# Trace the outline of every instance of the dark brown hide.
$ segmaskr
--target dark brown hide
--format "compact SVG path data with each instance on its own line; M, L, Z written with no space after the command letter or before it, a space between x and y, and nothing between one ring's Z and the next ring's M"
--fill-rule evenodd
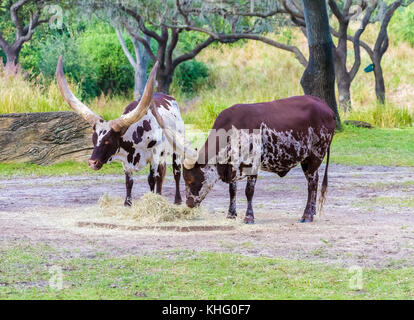
M218 130L223 129L227 131L233 128L254 130L260 128L262 133L261 158L261 169L275 173L282 177L288 173L291 168L301 164L309 184L309 192L308 203L301 221L312 221L316 206L317 176L317 171L330 145L335 129L335 114L323 100L312 96L304 96L292 97L275 101L255 104L237 104L221 112L213 125L213 129ZM184 168L183 174L187 187L187 192L197 197L204 181L203 168L207 165L199 163L206 163L218 155L219 151L219 140L212 132L200 152L198 163L190 170ZM237 175L231 164L216 164L217 172L221 180L227 183L233 183ZM246 213L246 222L253 223L253 212L251 201L254 191L254 184L256 179L249 175L246 190L246 195L248 199L248 209ZM208 142L216 139L216 149L214 154L208 154ZM229 213L234 216L236 209L231 202ZM232 203L234 190L235 186L230 186L231 201ZM285 137L296 143L285 143ZM187 205L192 206L197 204L189 202L187 196ZM246 167L250 165L241 163L239 167Z
M158 92L153 94L153 100L154 104L158 107L163 107L168 110L169 110L168 102L176 100L172 97L163 93ZM134 101L129 104L125 109L123 113L123 114L127 114L128 113L132 110L136 108L136 107L139 103L140 99L139 101Z

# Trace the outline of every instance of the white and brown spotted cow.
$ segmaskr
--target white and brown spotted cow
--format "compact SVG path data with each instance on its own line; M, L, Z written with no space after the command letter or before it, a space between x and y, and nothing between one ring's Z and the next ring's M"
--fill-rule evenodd
M124 205L131 206L131 194L133 183L132 172L138 172L150 163L150 172L148 176L148 182L151 190L161 194L163 181L165 177L167 157L172 156L172 162L174 177L176 184L175 204L181 203L181 198L179 186L181 171L181 163L179 154L173 153L168 142L165 138L163 131L149 109L150 105L158 111L168 125L176 127L179 133L184 135L184 123L181 117L177 101L170 96L160 93L153 93L158 64L157 62L150 74L141 99L130 103L124 111L122 116L115 120L105 121L76 98L72 93L64 77L62 61L62 57L60 57L57 67L56 75L58 84L63 97L73 110L79 114L92 125L94 131L92 137L94 148L88 163L93 170L100 170L104 164L114 161L120 161L124 169L126 180L126 196Z
M186 185L187 206L194 207L202 201L218 179L229 183L230 201L228 217L232 218L236 217L235 199L237 186L235 181L247 177L246 194L248 205L244 221L249 224L254 222L252 202L256 180L259 169L275 173L282 177L286 175L291 169L300 164L308 182L308 201L300 222L311 222L316 212L316 203L318 183L318 169L327 153L327 163L324 176L320 201L322 206L327 188L327 176L329 160L329 150L335 128L335 114L323 100L312 96L298 96L264 103L250 104L237 104L221 112L217 118L206 142L199 152L193 149L181 134L166 124L162 115L154 110L154 114L169 140L184 157L184 168L183 175Z

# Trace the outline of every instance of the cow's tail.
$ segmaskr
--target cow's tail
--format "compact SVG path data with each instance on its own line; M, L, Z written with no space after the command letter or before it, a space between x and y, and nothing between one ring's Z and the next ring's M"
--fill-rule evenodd
M328 170L330 154L330 147L329 145L327 152L327 158L324 176L321 188L321 194L319 200L319 206L318 211L320 216L322 215L323 207L326 199L326 195L328 186Z

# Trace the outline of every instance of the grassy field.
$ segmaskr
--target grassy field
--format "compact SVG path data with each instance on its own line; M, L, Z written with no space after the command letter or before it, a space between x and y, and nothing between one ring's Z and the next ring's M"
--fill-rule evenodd
M333 163L352 165L372 165L395 166L414 166L414 128L394 129L379 128L375 129L356 128L347 126L343 131L336 134L332 144L331 154Z
M166 252L145 256L111 257L102 252L91 258L63 258L65 254L45 246L18 245L13 247L0 249L0 299L195 299L407 299L414 298L414 268L386 269L363 269L361 286L357 287L355 279L357 272L345 268L295 260L275 259L208 252ZM51 279L62 279L60 290L59 281L52 282L52 287L49 286Z
M395 166L414 166L414 128L396 129L385 129L381 128L373 129L368 129L345 126L343 131L337 133L332 144L331 157L332 163L351 165L372 165ZM98 174L122 174L123 171L121 163L113 163L109 165L105 165L100 171L94 171L90 169L86 162L65 162L47 166L31 164L0 163L0 177L23 176L71 175ZM194 143L199 147L204 141L200 139ZM142 173L143 174L148 174L148 167Z

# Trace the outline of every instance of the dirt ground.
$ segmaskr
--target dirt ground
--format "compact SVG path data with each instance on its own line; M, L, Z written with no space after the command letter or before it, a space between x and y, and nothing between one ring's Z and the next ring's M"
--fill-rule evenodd
M0 179L0 247L16 243L49 244L54 247L64 249L71 257L82 256L93 256L100 252L108 252L114 255L146 254L168 250L184 250L229 252L255 256L282 257L332 263L346 266L353 265L376 267L393 267L412 266L414 262L414 168L391 167L354 167L331 165L329 172L329 184L327 200L323 215L317 217L313 223L299 223L307 198L306 181L300 168L296 168L283 178L262 172L256 186L254 201L256 224L247 226L241 223L246 207L244 192L245 182L240 182L238 190L238 221L225 220L228 204L228 184L218 183L203 202L208 214L208 219L191 222L195 224L235 226L233 230L184 232L155 230L132 230L91 227L83 222L108 222L126 225L131 222L122 220L116 221L103 217L97 203L103 194L120 197L124 197L125 189L123 174L116 176L80 176ZM133 191L134 198L138 198L149 189L144 175L136 175ZM163 194L173 201L174 183L170 175L164 185Z

